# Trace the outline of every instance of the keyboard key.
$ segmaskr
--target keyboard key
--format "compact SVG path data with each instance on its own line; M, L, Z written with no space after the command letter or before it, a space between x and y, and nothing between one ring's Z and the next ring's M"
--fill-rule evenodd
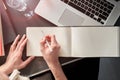
M91 12L86 12L86 16L87 14L89 17L90 13Z
M88 6L85 6L85 10L89 9L88 8Z
M95 0L99 3L101 1L99 0Z
M114 8L112 6L108 6L108 9L112 10Z
M101 18L98 18L97 21L100 22L101 22Z
M88 11L91 11L93 9L89 8Z
M93 4L88 4L89 7L93 6L91 5Z
M78 1L76 0L74 0L75 5Z
M107 10L107 13L110 13L111 11L112 10Z
M105 23L101 21L100 23L103 24Z
M93 5L96 5L96 2L93 2Z
M111 3L109 2L105 2L109 5L111 5Z
M104 11L100 10L99 9L99 13L102 13Z
M107 11L107 8L104 8L104 11Z
M96 20L98 19L94 17L93 19Z
M68 3L68 0L62 0L66 3Z
M99 14L100 13L96 12L95 15L98 16Z
M95 5L98 7L100 7L100 4Z
M95 6L93 4L92 9L95 9Z
M88 5L88 2L85 2L85 5Z
M103 12L102 14L107 17L108 17L109 13L108 15L106 12Z
M84 5L84 4L82 4L81 6L83 9Z
M93 3L93 0L88 1L91 3Z
M81 6L81 2L78 2L78 6Z
M104 7L105 6L100 6L100 9L103 9Z
M85 10L78 6L73 4L74 3L69 2L69 4L67 5L69 5L80 11L84 13L87 12Z
M99 11L99 8L95 8L96 11Z
M95 15L91 14L90 17L93 18L94 16Z
M114 7L114 5L110 3L111 6Z
M80 2L84 3L86 1L83 0Z
M93 9L92 11L93 15L95 12Z
M108 6L107 3L104 3L104 6L107 7Z
M103 5L104 3L105 2L101 1L100 4Z
M104 16L100 14L100 15L98 16L104 20L108 19Z

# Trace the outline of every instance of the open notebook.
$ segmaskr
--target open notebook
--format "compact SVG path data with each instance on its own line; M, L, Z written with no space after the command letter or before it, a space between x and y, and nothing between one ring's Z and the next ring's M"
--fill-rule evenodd
M4 56L4 50L3 37L2 27L1 18L1 13L0 15L0 56Z
M30 56L32 55L37 56L42 56L41 52L40 51L40 41L43 37L43 35L41 31L44 31L45 35L50 34L55 34L56 38L58 42L61 46L60 52L60 56L65 57L119 57L119 37L118 39L119 28L117 27L28 27L26 31L28 39L27 48L27 55Z

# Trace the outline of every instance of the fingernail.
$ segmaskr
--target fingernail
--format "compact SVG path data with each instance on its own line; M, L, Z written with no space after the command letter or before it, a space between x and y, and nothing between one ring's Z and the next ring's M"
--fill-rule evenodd
M19 36L20 36L20 34L16 35Z
M25 36L25 35L26 34L22 35Z

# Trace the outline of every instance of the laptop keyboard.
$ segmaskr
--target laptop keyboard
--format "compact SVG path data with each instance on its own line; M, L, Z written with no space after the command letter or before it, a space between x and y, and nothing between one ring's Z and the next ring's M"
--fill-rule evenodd
M90 17L95 20L101 23L102 24L104 24L110 14L114 7L114 5L109 2L105 0L60 0L67 4L76 9Z

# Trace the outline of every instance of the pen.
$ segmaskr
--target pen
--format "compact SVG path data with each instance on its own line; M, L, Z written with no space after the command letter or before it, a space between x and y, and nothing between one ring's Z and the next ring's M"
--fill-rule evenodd
M48 41L46 39L45 41L51 53L53 51ZM43 35L44 37L45 35L43 31L41 31Z

